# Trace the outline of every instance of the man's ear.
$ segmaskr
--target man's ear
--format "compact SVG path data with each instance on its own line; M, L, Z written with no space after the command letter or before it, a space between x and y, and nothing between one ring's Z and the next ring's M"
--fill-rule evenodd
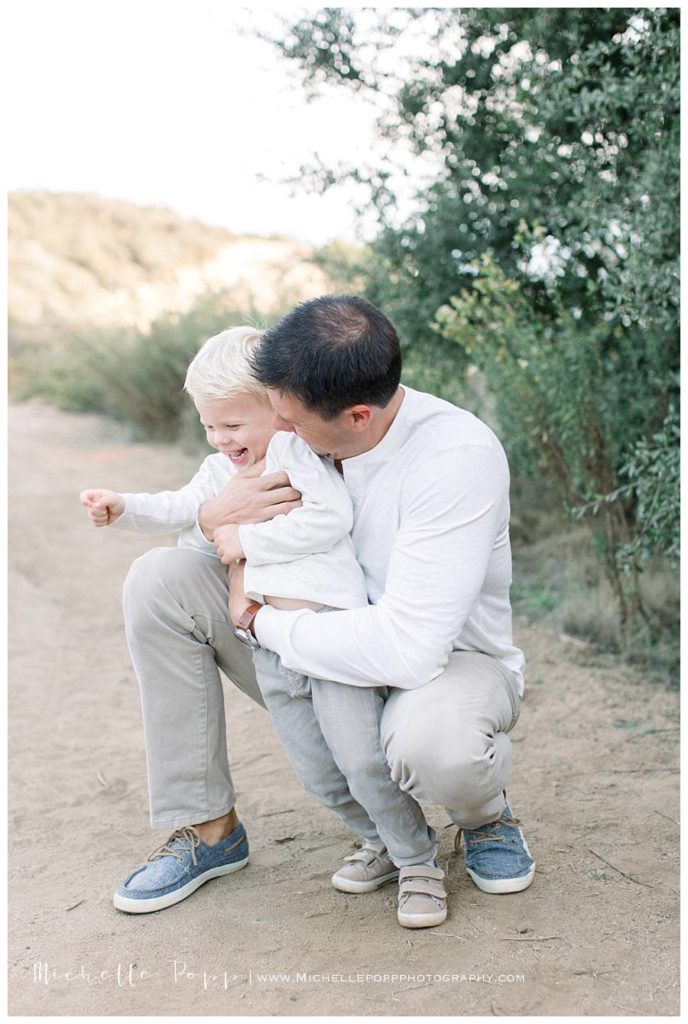
M344 413L348 417L350 428L357 432L363 432L369 425L373 415L373 411L370 406L360 404L349 408Z

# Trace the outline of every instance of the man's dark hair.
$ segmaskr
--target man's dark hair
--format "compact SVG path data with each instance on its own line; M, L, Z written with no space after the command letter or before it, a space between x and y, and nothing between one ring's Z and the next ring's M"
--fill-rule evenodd
M385 407L394 395L399 385L402 361L400 344L395 328L388 318L370 302L362 297L343 295L326 295L301 304L266 332L251 358L252 372L264 386L279 389L298 398L306 407L331 421L349 406L360 403Z

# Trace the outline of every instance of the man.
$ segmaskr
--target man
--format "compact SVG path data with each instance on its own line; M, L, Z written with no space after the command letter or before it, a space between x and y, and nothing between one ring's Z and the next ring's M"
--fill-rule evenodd
M479 888L488 893L519 892L532 882L535 864L504 794L512 760L508 733L517 721L523 688L523 656L511 639L508 468L502 446L486 425L462 409L400 385L401 359L399 340L391 322L365 299L349 296L325 296L300 305L267 333L254 359L255 376L268 390L277 429L296 431L316 453L331 458L344 479L354 505L353 541L368 584L369 607L323 614L255 606L244 596L240 572L232 575L230 613L239 637L227 627L225 580L199 552L159 548L135 563L124 594L127 631L141 685L149 767L159 792L177 793L174 813L153 823L179 829L147 867L133 874L118 891L127 908L142 912L178 902L209 878L244 865L247 855L245 835L236 815L227 760L218 664L234 683L260 703L246 642L274 650L288 669L354 686L391 687L381 722L382 745L394 779L420 802L444 805L463 837L466 869ZM243 479L202 507L198 526L220 552L237 525L289 511L299 499L286 480ZM371 855L367 869L372 887L389 879L389 865ZM179 809L192 773L197 803L187 802L184 821Z

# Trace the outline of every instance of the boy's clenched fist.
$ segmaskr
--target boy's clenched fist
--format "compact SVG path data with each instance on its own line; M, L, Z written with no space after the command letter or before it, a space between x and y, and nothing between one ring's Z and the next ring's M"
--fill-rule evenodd
M97 528L110 525L123 514L125 506L124 499L119 493L102 489L89 489L81 492L80 497L81 502L87 510L91 521Z

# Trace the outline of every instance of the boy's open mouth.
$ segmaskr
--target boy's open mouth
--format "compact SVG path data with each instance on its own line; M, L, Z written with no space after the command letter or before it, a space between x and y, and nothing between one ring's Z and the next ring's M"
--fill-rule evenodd
M226 454L230 461L235 462L241 462L248 453L248 448L243 448L239 450L234 452L227 452Z

